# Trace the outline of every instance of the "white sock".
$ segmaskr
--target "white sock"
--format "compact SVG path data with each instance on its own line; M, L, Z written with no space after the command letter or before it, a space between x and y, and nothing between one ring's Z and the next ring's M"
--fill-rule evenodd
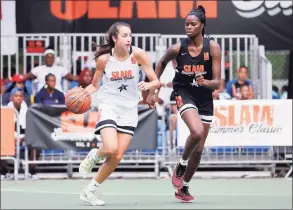
M96 188L100 187L101 184L96 181L94 177L90 182L88 186L88 189L91 191L95 191L96 189Z
M93 153L92 153L90 157L94 159L95 160L96 160L100 159L97 153L97 152Z
M94 156L95 160L101 159L100 158L97 154L96 152Z
M183 184L185 186L189 186L189 182L185 182L185 180Z
M186 166L188 162L188 160L183 160L181 157L179 163L182 165Z

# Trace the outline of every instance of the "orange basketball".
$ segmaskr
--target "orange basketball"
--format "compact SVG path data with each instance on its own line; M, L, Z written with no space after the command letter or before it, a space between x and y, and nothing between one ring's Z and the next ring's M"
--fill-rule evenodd
M90 94L83 89L81 88L75 88L73 89L68 91L65 96L65 103L68 110L76 114L80 114L84 113L88 111L91 105L91 98Z

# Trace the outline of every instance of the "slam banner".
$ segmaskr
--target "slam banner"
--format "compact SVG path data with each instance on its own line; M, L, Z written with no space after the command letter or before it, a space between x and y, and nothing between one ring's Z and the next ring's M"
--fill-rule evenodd
M292 100L248 100L244 101L238 100L218 100L214 102L214 113L215 117L210 129L208 137L205 146L292 146ZM184 146L186 139L189 135L189 131L179 114L178 121L178 146Z
M184 20L187 14L193 9L199 5L203 5L206 9L207 23L205 30L207 34L255 34L259 39L260 44L266 46L266 49L273 50L282 50L291 49L292 39L292 1L288 0L280 1L260 0L256 1L248 0L18 0L16 4L17 33L105 33L111 25L116 21L125 21L131 25L133 33L180 34L184 34Z
M94 134L95 127L99 117L98 110L94 109L90 110L86 113L78 115L68 111L65 106L47 106L39 104L34 104L29 109L27 113L27 124L25 140L27 145L30 147L44 149L54 149L75 150L99 147L101 143L101 137ZM138 108L139 121L129 149L157 149L157 114L156 110L140 107Z

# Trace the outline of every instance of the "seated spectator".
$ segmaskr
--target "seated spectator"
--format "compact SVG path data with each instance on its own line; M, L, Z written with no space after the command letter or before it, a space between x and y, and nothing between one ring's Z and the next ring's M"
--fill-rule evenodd
M18 113L19 119L20 132L21 140L22 144L24 139L25 134L26 124L26 113L28 108L27 105L24 100L24 93L22 89L15 87L11 92L12 99L11 102L9 102L7 106L9 107L13 107ZM35 179L39 178L36 175L36 165L34 164L30 164L29 167L30 178ZM34 160L38 158L39 156L39 150L38 150L33 149L28 151L29 153L29 160ZM17 129L16 125L15 128Z
M281 90L280 99L288 99L288 86L286 85L284 85Z
M23 90L24 94L24 99L27 105L30 106L31 102L30 96L28 92L26 86L25 88L24 81L25 81L23 75L17 74L15 74L12 78L12 83L7 89L3 95L2 98L2 105L7 105L11 100L11 92L15 87Z
M5 86L4 81L1 77L0 80L0 93L1 99L2 101L2 96L5 91Z
M273 85L272 88L272 99L280 99L279 88L277 86Z
M7 66L4 66L2 71L3 75L3 78L2 78L4 82L5 86L5 89L9 89L8 88L11 84L11 76L16 74L16 70L12 65L9 69Z
M240 90L241 86L246 85L249 87L249 92L248 96L250 100L251 99L254 97L253 89L250 81L247 80L248 76L248 68L245 66L241 66L238 71L237 74L237 80L234 80L236 81L232 83L232 98L240 99Z
M49 74L45 76L46 85L36 94L35 99L35 103L46 104L46 105L61 104L65 104L65 98L63 93L56 89L55 90L56 82L56 76L50 73Z
M7 105L8 107L12 107L16 109L16 110L19 114L19 122L21 134L24 134L24 131L26 127L26 114L28 107L25 101L24 100L24 94L23 89L15 87L11 92L11 99L12 99Z
M238 99L242 100L246 100L251 99L250 96L250 87L247 85L242 85L240 88L240 98Z
M45 65L41 65L34 68L28 74L24 75L24 79L26 80L32 78L37 78L38 82L38 85L37 92L41 90L44 86L46 84L45 77L47 75L50 73L56 76L56 89L62 92L63 92L62 84L61 83L63 78L70 80L79 80L78 76L73 76L68 70L63 67L55 65L54 66L55 60L55 51L51 49L47 49L44 53L45 59Z
M28 80L24 81L24 88L26 89L26 93L29 95L32 95L33 88L33 84L32 80ZM8 89L13 83L13 77L10 79L6 80L5 87L5 89ZM16 75L20 75L18 74L13 74Z
M93 72L87 68L83 70L82 70L79 75L79 80L77 81L73 81L70 86L69 89L73 89L72 88L80 86L84 88L88 86L90 84L91 84L93 76Z

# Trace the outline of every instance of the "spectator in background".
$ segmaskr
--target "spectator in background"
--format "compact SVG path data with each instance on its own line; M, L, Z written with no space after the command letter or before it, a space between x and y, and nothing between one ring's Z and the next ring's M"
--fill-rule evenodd
M160 78L161 88L160 86L157 100L158 99L156 106L156 110L157 110L159 116L161 117L165 114L165 110L166 106L169 106L171 97L173 90L173 86L172 81L175 75L175 71L177 67L177 64L176 59L174 59L168 63L165 70L161 76Z
M1 77L0 80L0 95L2 100L2 96L5 91L5 86L4 81Z
M19 74L15 74L12 78L12 82L10 86L9 86L5 92L2 97L2 105L7 105L11 100L11 92L15 87L23 90L24 94L24 100L29 107L31 105L31 101L30 96L27 90L27 89L24 84L24 76Z
M244 86L243 84L240 88L240 98L238 99L242 100L246 100L251 99L250 96L250 89L249 85L244 84Z
M24 93L23 89L16 87L11 91L11 100L7 105L8 107L12 107L16 109L19 115L19 120L20 130L21 134L24 134L24 131L26 127L26 114L28 107L25 101L24 100Z
M174 90L173 90L170 97L170 103L171 107L169 121L169 125L170 139L170 143L171 149L173 152L176 147L176 138L177 120L177 111L176 98Z
M241 87L245 85L249 87L249 91L248 95L249 99L252 99L254 96L253 89L250 81L247 80L248 76L248 68L245 66L241 66L238 71L237 74L237 80L235 80L232 84L232 98L240 99L241 97L240 91Z
M93 77L93 72L89 69L87 68L85 69L80 72L78 81L73 81L71 84L69 89L71 89L75 87L80 86L84 88L88 86L88 85L92 83L91 82Z
M280 99L288 99L288 86L286 85L284 85L281 90Z
M62 83L61 85L62 78L64 78L70 80L77 80L80 78L77 76L73 76L68 70L63 67L55 65L54 66L55 60L55 51L51 49L47 49L44 53L45 59L45 65L38 66L32 69L28 74L24 75L24 79L26 80L32 78L37 78L38 82L38 85L37 92L41 90L44 86L46 84L45 77L47 75L50 73L56 76L56 89L62 92L63 92Z
M36 94L35 99L35 103L46 104L46 105L61 104L65 104L65 98L63 93L56 89L55 90L56 82L56 78L54 74L49 73L49 74L45 76L45 79L46 85Z
M272 88L272 99L280 99L279 88L277 86L273 85Z
M4 66L3 70L2 74L3 72L3 78L2 78L4 82L5 86L5 90L6 89L11 85L11 76L15 74L16 74L16 69L12 66L10 69L6 66Z
M23 142L25 134L26 124L26 113L28 109L28 107L24 100L24 93L22 89L15 87L11 92L11 102L9 102L7 106L10 107L14 108L18 113L19 119L20 132L21 142ZM32 164L29 165L29 170L30 176L32 179L36 179L38 178L36 175L36 165ZM38 158L39 156L39 150L31 149L33 150L29 150L29 158L30 160L34 160ZM16 125L15 128L17 129Z

